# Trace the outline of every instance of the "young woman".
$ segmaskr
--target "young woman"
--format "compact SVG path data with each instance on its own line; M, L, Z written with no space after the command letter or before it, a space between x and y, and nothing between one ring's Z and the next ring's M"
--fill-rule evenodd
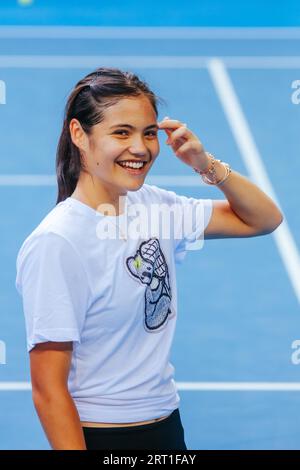
M167 118L158 123L157 98L147 85L134 74L114 68L100 68L78 82L68 99L63 127L58 146L56 166L58 185L58 202L24 242L18 254L16 286L23 299L31 373L33 402L52 449L186 449L179 409L179 398L174 380L174 369L169 360L177 313L175 263L183 260L187 251L203 238L248 237L271 233L282 222L282 215L272 200L254 184L206 151L198 138L183 122ZM199 173L207 184L217 185L227 198L218 200L189 198L143 182L159 153L158 130L164 131L168 136L167 142L181 161Z

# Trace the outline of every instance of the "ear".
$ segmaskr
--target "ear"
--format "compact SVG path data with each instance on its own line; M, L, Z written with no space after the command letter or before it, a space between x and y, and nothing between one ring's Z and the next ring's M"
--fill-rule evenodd
M88 150L89 146L89 142L88 137L86 133L83 129L80 123L77 119L73 118L70 122L69 128L72 141L78 148L84 152Z

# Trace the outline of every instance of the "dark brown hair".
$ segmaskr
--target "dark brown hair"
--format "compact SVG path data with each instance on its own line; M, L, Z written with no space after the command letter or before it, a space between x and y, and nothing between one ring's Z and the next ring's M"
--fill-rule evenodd
M79 121L83 129L87 134L91 134L91 128L104 120L104 113L105 109L115 104L121 99L130 96L138 96L143 95L147 96L154 109L156 115L158 117L157 102L166 102L161 98L155 95L149 88L146 82L141 80L138 76L131 72L126 71L122 71L116 68L99 68L86 76L77 83L68 98L65 110L63 128L58 142L56 158L56 171L58 187L58 194L56 204L62 201L71 195L75 190L81 170L83 169L83 165L79 149L72 141L69 128L70 121L75 118Z

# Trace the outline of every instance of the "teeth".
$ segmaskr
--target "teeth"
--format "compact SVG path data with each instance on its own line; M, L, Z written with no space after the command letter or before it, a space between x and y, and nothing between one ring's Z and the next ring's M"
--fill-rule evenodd
M141 162L119 162L122 166L127 167L133 168L135 169L139 169L143 167L143 163Z

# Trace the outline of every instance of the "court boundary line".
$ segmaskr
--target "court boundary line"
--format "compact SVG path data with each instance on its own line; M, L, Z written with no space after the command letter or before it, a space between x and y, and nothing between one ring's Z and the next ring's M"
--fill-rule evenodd
M300 382L175 382L176 388L180 391L242 391L246 392L255 391L264 391L268 392L275 391L300 391ZM0 391L31 391L32 389L31 382L8 382L2 381L0 384Z
M229 69L296 69L300 68L300 56L201 56L195 55L190 56L184 55L180 56L160 55L149 56L133 55L59 55L55 54L31 55L24 54L22 55L0 55L0 68L59 69L84 69L94 67L99 67L99 63L105 66L119 66L134 67L142 69L153 68L166 69L170 69L174 68L179 69L208 69L211 60L221 60Z
M232 40L236 39L245 40L295 40L300 39L300 27L212 27L190 26L183 27L169 26L152 26L146 27L122 26L118 27L106 26L29 26L21 25L19 26L0 26L0 38L23 39L29 38L52 39L74 38L83 39L171 39L180 39L185 40L194 39L223 40Z
M56 175L38 174L12 174L10 175L0 174L0 187L7 186L28 186L33 187L48 186L50 187L57 186ZM180 187L191 187L206 186L202 179L200 177L191 175L172 175L149 175L144 182L147 184Z
M239 99L225 65L220 59L212 59L209 65L209 71L212 82L235 141L246 168L251 176L253 181L267 194L272 198L280 208L279 202L274 190L255 141L249 124L244 113ZM300 303L300 259L298 249L286 219L282 223L273 233L276 245L299 303Z

